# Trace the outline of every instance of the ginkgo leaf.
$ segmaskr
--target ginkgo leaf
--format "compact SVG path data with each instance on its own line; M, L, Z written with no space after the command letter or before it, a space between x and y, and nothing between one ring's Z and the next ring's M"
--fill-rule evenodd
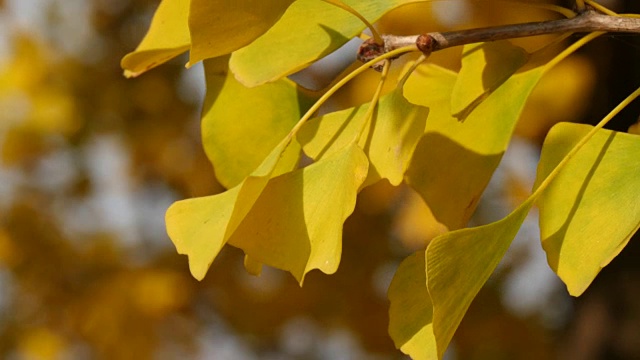
M437 346L438 358L442 357L464 315L474 298L498 265L518 232L532 205L535 198L532 196L509 215L501 220L490 224L474 228L463 229L441 235L430 242L426 252L427 284L433 307L433 332Z
M464 46L462 56L462 65L451 94L451 114L463 120L465 111L469 112L492 91L502 84L528 61L529 55L524 49L513 45L506 40L493 42L471 44Z
M565 283L571 295L578 296L583 293L601 269L617 256L640 226L640 156L640 136L600 129L571 160L544 192L539 202L540 210L540 224L542 243L550 266ZM538 183L547 176L569 151L593 127L579 124L560 123L552 128L545 141L538 169Z
M191 10L188 21L191 38L191 47L189 64L192 65L201 60L225 55L245 46L268 30L282 15L294 0L236 0L232 1L226 0L191 0Z
M414 105L408 102L401 93L401 89L398 88L380 99L371 119L368 122L365 115L371 103L365 104L352 108L332 113L310 120L301 130L298 135L298 139L307 155L316 160L327 156L341 149L352 141L363 131L363 135L360 139L359 144L364 150L370 161L369 175L365 184L371 184L382 178L386 178L394 185L399 185L402 181L412 155L424 131L429 110L425 107Z
M223 186L230 188L238 184L253 171L301 117L301 112L308 108L310 101L303 95L298 92L295 83L287 79L282 79L275 82L252 88L247 88L238 82L227 69L228 57L222 57L204 61L207 88L202 117L202 132L203 146L208 157L214 166L217 179ZM274 172L277 175L294 169L299 159L300 147L295 141L288 147Z
M483 226L458 230L441 235L432 240L425 252L417 252L403 262L396 273L389 289L390 309L390 321L389 332L397 347L414 359L441 359L463 317L474 298L498 265L515 237L537 196L533 195L519 207L502 220Z
M396 272L388 290L388 297L390 302L389 313L389 333L396 347L414 359L437 359L437 349L433 329L433 306L427 287L425 256L425 251L419 251L406 258L400 265Z
M358 18L345 10L321 0L296 0L279 21L264 34L249 45L234 52L231 58L230 67L238 79L247 86L254 86L281 78L302 69L312 62L330 53L361 32L366 27ZM403 4L428 0L343 0L344 3L350 6L372 23L378 20L383 14Z
M214 259L255 203L266 186L273 173L282 154L289 143L283 140L269 155L253 173L232 189L217 195L183 200L173 203L166 212L165 220L168 234L176 247L178 253L188 255L191 274L199 281L203 278Z
M451 95L456 82L456 74L432 64L426 64L418 67L408 79L404 88L404 94L410 102L428 107L431 111L426 126L426 132L416 149L406 175L406 180L423 198L429 206L438 220L450 229L456 229L464 227L476 207L479 199L507 147L518 119L528 96L544 72L545 66L514 75L493 91L469 113L462 123L451 115ZM475 70L482 73L482 67Z
M229 240L229 244L242 249L252 260L291 272L301 285L307 272L318 268L325 273L332 274L337 270L341 254L342 226L347 217L353 212L358 190L366 177L368 162L362 150L354 143L330 156L302 169L273 178L264 190L252 209Z
M188 50L190 43L190 38L188 25L189 5L190 1L184 0L162 0L153 17L149 30L135 51L128 54L121 60L121 67L125 70L124 74L128 77L134 77L175 57Z

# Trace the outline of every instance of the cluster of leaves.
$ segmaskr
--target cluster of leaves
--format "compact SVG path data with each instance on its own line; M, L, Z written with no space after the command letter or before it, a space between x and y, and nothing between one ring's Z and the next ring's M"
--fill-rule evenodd
M290 272L301 285L307 273L316 268L329 275L337 270L341 255L342 225L354 208L358 193L365 187L385 179L394 186L405 182L420 194L438 221L450 231L435 238L401 264L388 291L391 304L389 332L398 348L416 358L441 358L470 303L498 265L534 203L539 203L541 236L550 266L566 284L570 294L577 296L583 293L601 269L620 252L640 225L640 192L636 177L640 137L601 129L620 109L616 109L596 127L564 123L553 128L545 140L533 194L505 219L475 228L464 228L507 147L528 96L545 73L598 34L589 35L549 59L551 44L531 53L506 41L465 45L459 74L429 63L409 65L390 93L380 94L390 64L386 64L371 102L310 119L322 103L346 82L376 62L416 48L404 48L375 59L342 78L331 88L312 93L286 78L363 32L363 22L330 0L265 1L245 0L229 5L226 1L162 0L148 32L138 48L121 61L127 76L135 76L190 49L189 65L204 60L207 90L202 119L203 145L219 180L228 190L220 194L175 202L166 213L167 230L179 253L188 255L191 274L201 280L224 245L229 244L245 252L245 267L250 273L259 274L263 264ZM419 0L365 1L344 1L371 23L393 9ZM309 166L300 167L301 152L313 161ZM638 90L623 103L623 107L640 94Z

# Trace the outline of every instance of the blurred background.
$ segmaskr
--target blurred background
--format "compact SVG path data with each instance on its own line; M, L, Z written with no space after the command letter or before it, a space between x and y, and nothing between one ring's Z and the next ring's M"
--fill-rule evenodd
M388 323L386 289L400 261L441 229L427 221L430 212L408 188L380 184L363 190L355 212L345 225L343 258L337 274L330 276L312 271L301 289L288 273L266 268L259 279L245 273L240 250L226 246L201 283L189 276L186 257L177 254L164 229L164 211L174 200L222 192L201 146L199 112L205 89L201 66L184 69L185 56L128 81L119 66L121 57L135 48L143 36L159 1L155 0L0 0L0 359L403 359L386 333ZM503 264L475 300L460 327L447 354L447 359L640 359L640 248L637 235L580 299L569 298L563 285L549 269L539 243L536 214L533 210ZM597 39L545 76L529 102L516 136L474 217L473 224L489 223L506 215L530 193L541 143L547 130L557 121L597 122L640 84L640 36L610 35ZM547 19L557 15L501 2L460 0L408 6L394 11L377 24L382 32L401 34ZM370 73L357 80L338 94L333 106L349 106L366 101L377 75ZM636 102L621 114L610 127L623 131L638 120L640 105ZM454 69L459 66L459 48L434 56L434 61ZM606 1L614 11L640 13L638 0ZM531 49L544 43L544 37L518 43Z

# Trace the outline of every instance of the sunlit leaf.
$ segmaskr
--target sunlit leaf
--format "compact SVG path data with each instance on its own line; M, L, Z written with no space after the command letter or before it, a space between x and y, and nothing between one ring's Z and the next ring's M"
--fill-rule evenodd
M295 0L237 0L233 1L223 0L191 0L191 10L189 16L189 27L191 38L190 65L204 59L216 57L230 53L248 44L266 31L280 18L287 8Z
M223 193L211 196L183 200L173 203L167 211L165 219L168 234L176 247L178 253L188 255L190 271L195 278L199 280L203 278L214 259L252 207L266 186L287 144L286 142L281 142L252 174L235 187Z
M513 212L502 220L483 226L459 230L440 235L430 242L426 252L418 252L405 260L396 273L389 289L390 309L390 321L389 332L397 347L415 359L441 359L465 313L475 297L500 262L518 232L535 199L533 195Z
M296 86L292 81L285 79L253 88L247 88L240 84L227 69L226 63L228 56L204 61L207 89L202 118L202 130L203 146L208 157L213 164L217 179L223 186L230 188L238 184L255 169L301 117L301 111L306 110L310 101L298 92ZM275 175L292 170L297 164L301 147L295 142L287 148L275 171Z
M323 158L341 149L358 136L362 129L363 133L359 143L369 158L370 164L369 174L366 184L371 184L382 178L386 178L394 185L399 185L402 181L412 155L424 131L429 109L409 103L402 95L399 88L381 98L371 120L365 124L366 120L365 115L370 104L368 103L357 107L328 114L311 120L303 127L298 136L306 154L314 159Z
M577 296L582 294L602 268L621 252L640 225L640 136L600 129L593 138L582 148L544 192L540 200L540 223L542 243L550 266L566 284L570 294ZM570 150L592 127L578 124L560 123L551 130L545 141L538 170L538 182L545 178Z
M233 53L230 64L231 69L241 82L248 86L254 86L289 75L303 68L312 62L330 53L361 32L366 27L358 18L343 9L320 0L296 0L279 21L262 36L249 45ZM392 9L404 4L426 0L343 0L346 4L352 7L372 23Z
M462 58L462 66L455 83L451 96L451 114L457 117L464 117L465 110L470 111L492 91L502 84L521 67L527 62L529 54L521 48L513 45L507 41L499 41L483 43L471 44L464 47Z
M229 244L241 248L252 260L291 272L299 282L303 282L305 274L313 269L319 269L329 275L337 270L341 254L342 224L354 209L357 192L366 176L368 163L364 154L358 146L353 144L328 157L302 169L273 178L264 190L252 209L230 239Z
M480 227L463 229L441 235L433 240L429 245L426 252L427 274L427 284L433 307L433 332L437 346L439 358L443 355L464 315L473 300L503 257L517 233L532 205L534 198L532 197L502 220Z
M154 16L149 29L147 33L135 51L128 54L122 59L121 66L125 70L124 74L128 77L135 77L148 70L163 63L188 50L190 43L190 38L188 24L189 5L190 1L184 0L162 0Z
M419 251L408 257L400 264L389 287L388 294L390 303L389 314L389 333L397 348L414 359L437 359L437 351L435 339L433 333L433 308L427 287L425 259L425 251Z
M416 149L406 175L406 181L421 194L438 220L450 229L457 229L465 226L476 206L481 194L498 164L511 138L514 128L528 96L544 72L544 67L536 68L513 76L492 92L470 112L462 122L451 115L451 94L456 82L456 74L432 64L420 65L409 78L404 88L404 94L410 102L428 107L430 112L426 127L426 132Z

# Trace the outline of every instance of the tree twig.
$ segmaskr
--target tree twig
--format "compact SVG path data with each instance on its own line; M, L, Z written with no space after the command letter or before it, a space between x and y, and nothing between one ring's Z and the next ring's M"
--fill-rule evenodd
M418 49L427 55L434 51L467 44L533 36L556 33L605 32L635 33L640 34L640 18L635 18L606 15L590 10L582 13L572 18L566 19L508 25L473 29L445 32L433 32L420 35L406 36L382 35L385 44L375 44L372 38L364 42L358 52L358 59L365 62L382 54L398 48L416 44Z

